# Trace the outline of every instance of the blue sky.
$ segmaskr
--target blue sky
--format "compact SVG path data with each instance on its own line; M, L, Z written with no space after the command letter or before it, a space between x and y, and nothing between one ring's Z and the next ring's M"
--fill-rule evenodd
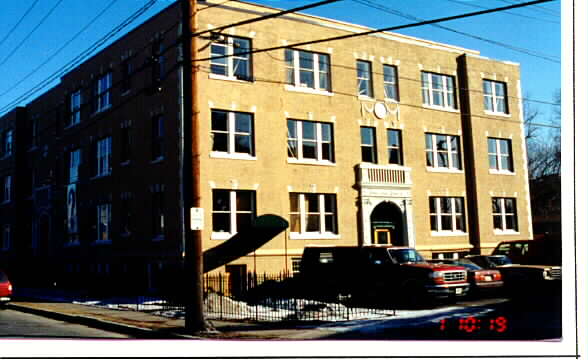
M4 108L20 96L53 74L149 1L145 0L21 0L17 1L3 1L0 7L0 72L3 76L0 85L0 110ZM542 114L536 122L549 123L552 115L552 106L541 102L553 102L553 93L561 87L560 57L561 53L560 22L560 1L554 1L535 6L448 22L439 24L470 36L427 25L398 31L403 34L477 50L484 56L496 59L512 61L521 64L523 93ZM504 6L523 1L518 0L344 0L340 2L305 11L307 13L376 28L387 27L416 22L409 17L426 20ZM316 0L255 0L251 2L287 9L312 3ZM172 0L158 0L153 7L124 30L123 34L172 3ZM492 43L497 42L516 48L518 51ZM18 104L23 105L32 100L34 96Z

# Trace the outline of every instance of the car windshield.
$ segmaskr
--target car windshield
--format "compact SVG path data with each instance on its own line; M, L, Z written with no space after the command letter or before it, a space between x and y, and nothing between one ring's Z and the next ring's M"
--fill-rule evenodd
M479 270L483 269L479 266L471 262L464 261L462 262L456 262L455 265L463 266L464 267L468 270Z
M424 258L414 249L388 249L389 254L394 261L398 263L418 263L425 262Z
M498 265L507 265L512 264L512 262L508 257L504 256L490 256L489 259L493 264Z

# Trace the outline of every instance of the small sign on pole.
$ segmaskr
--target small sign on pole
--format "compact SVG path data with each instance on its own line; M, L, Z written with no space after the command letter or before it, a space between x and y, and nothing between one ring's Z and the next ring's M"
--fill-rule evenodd
M191 208L191 230L203 230L204 226L204 209L202 208Z

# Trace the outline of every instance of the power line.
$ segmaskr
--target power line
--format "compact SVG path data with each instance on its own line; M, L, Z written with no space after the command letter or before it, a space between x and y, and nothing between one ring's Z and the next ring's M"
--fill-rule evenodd
M45 65L61 52L62 50L70 44L76 39L86 30L111 7L119 0L112 0L106 7L87 24L77 33L70 39L66 43L50 56L42 63L26 75L26 76L10 87L7 90L0 94L0 98L13 90L21 84Z
M93 53L97 49L135 20L143 14L156 3L157 0L149 0L145 5L123 21L123 22L116 27L107 34L93 44L82 53L41 82L27 92L3 107L0 111L2 113L8 110L18 103L27 99L35 93L41 90L76 66Z
M536 12L540 12L546 14L556 17L560 18L560 14L557 12L540 6L536 5L529 8L536 11ZM517 4L517 2L516 1L508 0L498 0L504 3L511 4Z
M377 29L368 31L313 40L300 42L292 44L253 50L240 52L240 55L246 55L295 47L296 47L332 41L336 41L351 38L379 33L432 24L459 19L482 15L511 9L523 7L535 4L553 1L554 0L537 0L529 2L502 7L456 15L413 23ZM221 55L200 59L195 59L191 62L196 62L226 58L232 55Z
M443 25L437 24L430 24L432 26L464 36L496 45L515 51L556 63L560 63L559 59L553 56L544 54L524 48L514 46L468 33L453 29ZM422 21L424 20L409 14L394 10L388 7L374 3L373 1L367 0L352 0L354 1L379 10L405 18L416 21Z
M0 47L9 37L28 15L32 10L38 2L40 0L35 0L31 5L25 12L17 22L9 31L5 37L1 40L0 41Z
M506 13L513 16L535 20L555 24L560 24L560 22L558 21L554 21L535 17L516 13L507 11L504 12ZM444 0L446 1L466 6L483 9L488 9L488 7L481 6L479 5L473 4L467 1L455 0Z
M49 11L41 20L29 33L5 59L0 64L0 66L4 65L24 44L33 34L46 20L63 1L64 0L58 0L56 3Z
M274 18L296 12L299 12L308 9L328 4L338 2L343 0L325 0L294 8L287 10L281 11L271 14L253 18L230 24L218 27L211 29L205 30L192 34L192 36L199 36L203 34L208 33L219 32L226 29L239 26L257 22Z

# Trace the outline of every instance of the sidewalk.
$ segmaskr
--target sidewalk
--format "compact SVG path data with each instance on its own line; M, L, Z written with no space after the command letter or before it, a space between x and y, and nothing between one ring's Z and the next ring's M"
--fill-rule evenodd
M169 318L139 311L110 309L102 307L78 304L57 298L60 296L36 296L30 293L25 297L16 295L15 300L7 304L7 308L68 322L76 323L109 331L123 333L137 338L148 339L250 339L267 340L271 339L288 340L319 339L335 333L327 328L319 328L315 325L302 325L291 323L257 323L242 321L229 321L215 320L209 321L214 329L198 334L188 334L185 329L184 319Z

